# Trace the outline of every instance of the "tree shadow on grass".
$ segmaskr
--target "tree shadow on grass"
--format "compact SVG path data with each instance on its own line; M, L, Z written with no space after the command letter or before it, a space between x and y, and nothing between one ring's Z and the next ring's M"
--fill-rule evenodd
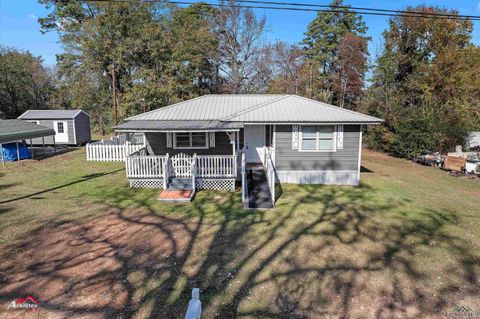
M286 186L276 209L268 211L243 210L240 193L199 192L192 203L179 205L158 203L151 199L154 192L146 190L137 191L119 187L100 189L95 200L108 206L109 213L75 220L60 220L43 225L32 232L18 244L3 251L0 272L6 274L8 281L0 290L0 302L6 302L30 294L38 296L44 311L56 315L118 318L178 318L184 315L192 288L200 287L205 318L263 317L267 318L364 317L392 317L415 318L432 316L456 300L469 300L477 296L479 287L477 257L468 243L445 229L457 222L453 213L428 209L414 210L409 202L378 198L375 190L365 185L356 187L303 186ZM431 249L452 259L442 269L442 284L438 283L438 274L421 264L430 257L439 262L439 256L428 254Z
M79 179L53 187L43 190L25 195L5 200L1 201L0 200L0 204L12 203L13 202L31 197L35 197L35 196L50 192L80 183L88 181L97 178L105 176L110 175L123 170L123 167L122 169L118 169L113 171L101 173L96 173L90 174L83 176Z

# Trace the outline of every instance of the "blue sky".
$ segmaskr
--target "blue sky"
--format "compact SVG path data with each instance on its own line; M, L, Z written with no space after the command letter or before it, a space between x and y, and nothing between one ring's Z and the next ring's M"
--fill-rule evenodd
M47 10L35 0L0 0L0 41L2 45L28 50L34 55L42 57L47 65L54 66L56 60L55 55L63 51L55 33L41 34L37 18L47 15ZM315 13L307 12L281 11L258 9L255 13L267 16L268 30L267 36L269 40L281 40L293 43L301 40L309 22L315 17ZM381 1L367 0L346 0L347 5L391 9L403 9L408 5L423 4L439 6L458 10L461 14L472 15L480 15L480 0L449 1L445 0L385 0ZM364 16L364 20L369 28L368 34L372 39L369 46L371 57L381 50L381 33L387 26L387 17L375 16ZM473 43L480 44L480 22L475 22L473 37ZM300 3L328 4L331 0L299 0Z

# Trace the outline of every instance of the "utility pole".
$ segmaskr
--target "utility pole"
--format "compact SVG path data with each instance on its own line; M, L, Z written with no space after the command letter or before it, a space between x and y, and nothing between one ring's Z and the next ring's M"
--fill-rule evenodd
M115 70L114 63L112 63L111 71L112 83L112 100L113 108L114 126L118 125L117 124L117 109L116 90L116 83Z

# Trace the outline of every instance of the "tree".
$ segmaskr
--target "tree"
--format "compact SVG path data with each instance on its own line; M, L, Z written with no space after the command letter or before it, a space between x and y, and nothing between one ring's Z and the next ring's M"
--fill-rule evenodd
M200 3L184 8L163 4L149 3L141 1L117 2L70 2L42 0L44 4L54 9L48 16L39 20L44 31L57 31L66 51L57 58L59 76L62 83L68 83L72 105L81 106L86 110L94 108L97 118L93 120L103 129L111 124L112 120L106 120L105 114L112 115L114 125L118 119L135 114L203 94L217 91L221 80L218 75L217 65L218 57L218 40L213 30L216 26L214 17L216 10L208 5ZM99 98L89 106L83 95L90 89L91 95ZM111 96L110 102L105 98L109 91Z
M342 39L338 47L338 64L331 74L332 82L332 90L337 93L337 102L340 107L354 108L357 104L362 93L364 76L367 69L367 65L366 42L361 38L352 33L347 33Z
M280 41L273 45L271 49L272 55L272 62L271 66L272 70L272 79L269 85L269 93L281 93L305 95L305 84L307 79L306 66L306 57L304 52L297 44L290 45L284 42Z
M268 78L268 69L263 67L268 57L267 52L263 45L263 37L265 30L266 18L257 19L252 10L226 6L221 8L217 17L215 33L217 37L219 45L219 55L218 66L220 74L225 77L225 81L222 87L222 91L232 93L260 92L266 90L265 79ZM228 4L236 4L233 0Z
M399 16L390 19L389 29L384 32L384 51L378 58L373 72L372 83L368 91L368 101L365 106L367 111L385 119L385 126L373 129L369 134L369 140L383 149L400 156L410 157L422 151L422 146L444 151L452 149L456 144L463 144L467 131L478 125L480 118L478 112L478 80L475 76L479 71L480 63L478 55L479 49L470 43L472 24L470 20L450 19L420 19L412 17ZM420 6L415 8L408 7L407 11L430 13L457 14L457 12L433 7ZM382 139L383 143L375 142ZM427 135L429 140L425 143Z
M369 39L365 34L367 29L365 24L362 20L361 16L351 11L343 4L343 0L333 0L330 5L333 11L325 12L319 12L316 17L309 25L303 41L304 48L311 68L312 78L311 84L312 98L320 99L326 102L338 103L344 96L344 86L338 84L334 85L332 75L337 72L337 82L338 80L338 72L340 68L341 58L339 47L348 34L350 43L355 35L357 41L365 42L357 47L362 50L361 53L362 57L368 53L366 44ZM358 78L363 80L364 74L366 67ZM343 44L345 49L346 43Z
M42 65L42 61L40 57L35 57L30 53L17 50L12 48L0 47L0 111L8 118L16 118L28 109L41 109L50 108L49 99L54 90L53 79L51 72Z

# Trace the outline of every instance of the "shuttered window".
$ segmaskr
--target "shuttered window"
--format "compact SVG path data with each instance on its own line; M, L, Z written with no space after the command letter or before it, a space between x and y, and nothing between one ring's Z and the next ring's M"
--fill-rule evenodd
M300 146L299 151L335 151L335 126L301 126L300 133Z

